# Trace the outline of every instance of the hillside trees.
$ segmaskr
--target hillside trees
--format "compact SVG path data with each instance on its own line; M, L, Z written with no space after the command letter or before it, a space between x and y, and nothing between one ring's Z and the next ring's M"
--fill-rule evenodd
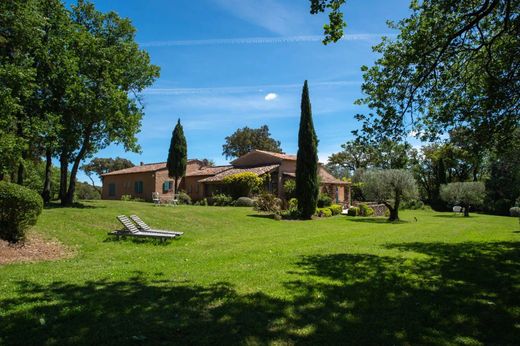
M239 157L255 149L269 151L278 153L282 153L282 150L280 146L280 142L272 138L267 125L264 125L257 129L246 127L238 129L231 135L225 138L226 143L223 146L223 155L227 158L234 158Z

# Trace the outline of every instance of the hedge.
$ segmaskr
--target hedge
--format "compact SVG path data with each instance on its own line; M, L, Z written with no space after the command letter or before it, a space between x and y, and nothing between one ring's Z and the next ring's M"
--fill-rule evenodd
M40 195L34 191L19 185L5 182L0 182L0 238L12 243L24 241L26 232L30 227L36 224L38 217L41 213L43 208L43 201Z

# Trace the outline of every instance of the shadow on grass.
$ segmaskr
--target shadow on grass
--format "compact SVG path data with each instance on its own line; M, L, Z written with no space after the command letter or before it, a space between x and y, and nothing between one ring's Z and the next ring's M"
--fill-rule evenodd
M250 217L259 218L269 219L273 219L273 215L271 214L249 214L246 216Z
M409 243L405 244L390 244L387 248L424 254L421 260L360 254L340 254L303 256L290 274L295 279L284 284L291 297L284 299L270 296L261 292L242 294L227 282L206 286L185 282L162 280L156 276L152 281L136 271L131 278L122 281L98 280L75 284L59 282L41 284L25 281L19 282L16 296L0 302L3 317L0 321L1 344L40 344L44 343L67 344L171 344L258 344L281 343L332 344L453 344L461 343L515 344L520 337L520 315L520 258L519 243L466 243L450 245L442 243Z
M152 244L160 246L166 246L179 239L177 237L172 239L166 239L165 241L161 241L161 240L156 238L146 237L139 238L128 236L120 236L119 239L115 236L108 236L102 241L105 243L122 243L145 244Z
M62 205L58 202L52 202L44 205L44 209L51 209L68 208L85 209L89 209L106 208L106 206L99 205L95 206L90 205L86 205L82 203L78 202L73 203L72 205L64 206Z
M384 217L349 217L351 218L347 218L347 220L353 222L368 223L389 224L402 224L409 223L411 222L406 220L392 221L388 221L388 218Z

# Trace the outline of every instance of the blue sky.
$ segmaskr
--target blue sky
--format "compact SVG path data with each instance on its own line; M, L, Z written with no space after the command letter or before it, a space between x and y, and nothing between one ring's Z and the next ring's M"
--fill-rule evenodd
M321 42L323 25L328 18L324 15L310 16L308 0L133 0L105 1L99 0L94 3L102 11L114 10L124 17L129 17L137 29L137 41L150 55L153 63L161 67L161 77L144 93L145 113L138 138L142 149L142 154L125 152L121 146L113 145L97 153L97 157L126 157L136 164L165 161L173 128L180 117L187 138L189 158L207 158L224 165L227 161L222 155L222 146L225 137L244 126L255 127L267 124L274 138L281 141L283 150L288 153L296 153L301 88L304 80L308 79L315 126L319 141L319 158L324 162L331 153L339 151L341 144L351 138L350 131L359 126L353 116L365 109L352 103L361 96L360 88L362 77L360 65L371 65L376 58L371 49L381 36L396 34L386 26L386 20L397 20L409 15L408 0L380 0L346 1L345 14L348 25L345 39L339 43L324 46ZM78 176L79 181L88 181L82 172Z

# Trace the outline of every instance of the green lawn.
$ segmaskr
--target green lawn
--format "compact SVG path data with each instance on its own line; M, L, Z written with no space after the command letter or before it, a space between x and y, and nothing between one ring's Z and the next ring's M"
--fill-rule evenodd
M0 266L0 344L170 344L174 343L249 344L324 344L517 344L520 339L520 228L518 219L473 214L470 218L423 211L406 211L401 216L406 222L389 224L380 219L353 218L341 216L312 221L276 221L256 214L248 208L179 206L175 208L156 207L144 202L87 202L83 208L51 208L44 211L34 231L56 239L75 249L76 256L66 260ZM154 241L111 241L106 233L119 227L115 215L133 213L157 228L184 231L184 236L165 245Z

